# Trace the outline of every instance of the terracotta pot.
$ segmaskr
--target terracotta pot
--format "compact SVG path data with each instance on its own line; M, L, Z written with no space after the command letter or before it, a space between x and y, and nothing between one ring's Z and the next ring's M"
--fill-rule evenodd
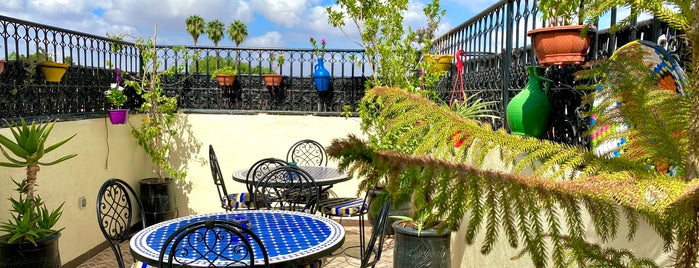
M218 82L220 86L229 86L233 85L233 84L235 77L234 75L221 74L217 74L216 77Z
M4 71L5 67L7 61L5 60L0 60L0 73L1 75Z
M49 61L45 62L39 63L39 66L42 71L47 82L60 82L67 69L69 65L65 63L47 62Z
M588 30L588 34L581 38L581 33L585 26L583 25L574 25L572 26L560 26L540 28L528 31L527 34L532 37L532 43L537 56L539 65L546 66L552 65L579 64L584 62L590 43L590 32L593 32L597 29L592 25Z
M282 75L278 74L263 74L264 81L267 86L279 86L282 80Z

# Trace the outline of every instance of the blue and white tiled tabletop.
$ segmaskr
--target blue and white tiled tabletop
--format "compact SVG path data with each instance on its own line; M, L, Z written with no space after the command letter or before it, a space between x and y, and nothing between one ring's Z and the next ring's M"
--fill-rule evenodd
M337 168L321 166L298 166L311 175L318 186L324 186L331 185L351 179L346 173L340 172ZM239 182L246 183L246 178L248 169L245 169L234 171L232 176L234 180Z
M344 244L345 230L340 224L330 219L315 215L291 211L260 210L258 211L236 211L187 216L159 223L138 232L130 241L131 252L136 259L153 265L157 265L159 254L164 242L170 234L179 228L191 222L211 217L222 219L249 219L252 231L260 238L267 250L271 264L277 264L302 259L313 260L329 255ZM257 258L255 264L263 264L263 259ZM255 256L260 251L259 247L255 246ZM219 265L226 266L226 262ZM208 262L201 265L207 266Z

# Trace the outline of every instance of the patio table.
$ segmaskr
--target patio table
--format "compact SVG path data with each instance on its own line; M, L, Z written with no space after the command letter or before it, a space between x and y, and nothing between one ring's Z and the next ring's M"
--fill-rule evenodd
M347 173L341 172L336 168L332 167L320 166L297 166L301 169L305 171L311 175L315 181L318 186L330 186L337 183L349 180L351 178ZM232 176L234 180L242 183L246 183L246 180L248 169L244 169L240 170L234 171Z
M236 219L247 218L253 232L260 238L267 250L271 266L281 266L306 264L329 255L343 245L345 236L345 230L340 224L330 219L315 215L291 211L267 210L248 210L246 211L231 211L187 216L165 221L146 228L136 233L130 241L130 249L133 256L139 261L152 265L158 265L158 259L163 244L167 237L179 228L191 222L212 217L219 219ZM220 260L214 265L223 267L227 265L226 260ZM261 266L265 261L261 258L255 258L255 264ZM198 264L206 268L210 263L196 263L190 264L196 268ZM259 247L255 245L255 250L259 251Z

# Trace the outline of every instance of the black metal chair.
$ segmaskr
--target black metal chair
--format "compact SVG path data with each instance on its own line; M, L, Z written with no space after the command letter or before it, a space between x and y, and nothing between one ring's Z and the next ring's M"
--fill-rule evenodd
M217 188L219 199L221 203L221 207L228 211L234 210L236 209L249 207L253 205L252 199L248 193L238 193L228 194L222 174L214 149L212 145L209 145L209 162L211 169L213 181Z
M369 267L373 267L377 264L380 259L382 253L386 229L388 224L388 219L391 202L390 198L386 198L386 199L381 209L377 215L376 223L372 228L372 233L369 240L365 250L363 252L361 258L361 268Z
M286 160L289 162L293 162L297 165L302 166L327 166L328 158L325 150L323 146L319 143L313 140L308 139L304 139L293 144L290 148L287 153Z
M100 187L97 198L96 205L97 218L100 229L115 254L119 268L125 268L124 258L121 252L120 244L130 239L133 234L129 232L133 221L135 220L134 214L140 214L142 221L141 229L146 227L145 214L140 200L131 186L121 179L114 178L110 178ZM138 206L134 207L134 199Z
M276 158L265 158L256 162L251 166L246 175L246 186L249 193L255 193L258 180L262 178L265 174L274 169L278 167L289 165L286 161Z
M203 262L209 267L255 267L255 259L264 258L264 267L269 267L269 259L266 248L258 236L245 226L237 221L220 220L209 218L185 225L170 235L163 245L159 257L159 267L187 267L197 261L199 267Z
M307 172L295 166L286 165L278 167L264 174L257 184L255 197L259 198L257 202L261 208L283 210L299 211L308 213L315 214L317 209L317 204L321 195L321 189Z
M363 256L365 247L365 229L364 224L365 222L364 217L368 212L367 194L364 198L348 197L321 198L318 204L318 211L322 214L328 217L338 217L342 218L347 217L357 217L359 221L358 226L359 224L360 246L360 259Z

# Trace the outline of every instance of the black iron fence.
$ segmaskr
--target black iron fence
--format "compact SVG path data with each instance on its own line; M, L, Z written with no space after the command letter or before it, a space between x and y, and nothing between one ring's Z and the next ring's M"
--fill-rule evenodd
M496 128L505 127L505 108L510 100L526 85L528 78L524 67L537 64L536 57L531 45L531 38L527 36L527 31L544 26L538 14L537 5L538 1L518 0L502 0L438 38L433 43L432 51L436 54L454 54L459 50L465 51L463 76L464 86L468 95L478 94L484 100L498 102L496 109L501 119L490 121ZM589 139L582 134L588 129L589 120L581 115L581 98L586 93L573 89L575 83L573 73L583 67L579 65L570 65L562 67L555 66L547 68L546 73L555 83L548 96L552 104L551 125L545 136L546 139L583 146L589 146ZM605 58L612 54L617 48L631 41L639 39L660 43L682 63L686 58L686 45L679 36L680 34L655 20L649 17L613 35L607 29L600 29L593 33L591 47L587 55L587 60ZM617 11L613 10L608 16L609 22L602 22L608 26L617 23ZM442 81L442 85L449 85L458 80L453 67L451 74L445 78L450 81ZM443 94L449 94L453 87L442 87L439 91Z
M364 94L366 77L371 75L366 56L362 50L328 50L323 57L332 77L331 90L321 94L316 91L311 77L317 61L311 49L270 48L184 47L188 55L197 55L193 60L169 46L158 46L158 56L164 67L181 66L184 71L163 81L168 95L179 95L179 107L192 110L278 111L339 114L347 105L352 111ZM141 66L140 51L131 43L0 16L0 60L6 60L6 69L0 76L0 118L52 115L69 116L89 114L102 116L109 106L103 95L115 78L114 67L137 75ZM510 99L520 91L528 81L525 66L536 64L536 60L527 31L542 26L538 14L537 1L519 0L502 0L435 40L432 49L433 53L454 54L458 50L465 50L463 74L458 74L454 65L433 89L446 101L456 87L455 82L462 81L468 95L478 94L481 99L498 103L493 108L500 117L489 122L496 128L505 127L505 108ZM580 98L586 93L574 89L573 73L582 67L576 64L563 67L548 67L547 76L557 82L548 95L553 105L551 126L545 138L551 140L584 146L588 145L588 139L582 134L588 128L588 119L581 116ZM626 30L611 34L604 28L594 32L592 46L586 59L606 58L618 47L632 40L641 39L654 41L662 39L666 48L681 61L686 57L686 45L678 38L679 34L654 20L648 19L637 23ZM60 83L44 83L42 74L26 64L31 60L54 60L71 64ZM220 65L234 64L239 71L233 86L219 87L210 74ZM283 83L278 87L265 87L261 74L269 71L284 74ZM127 89L128 100L125 107L134 108L140 105L133 89ZM274 60L284 53L285 62L279 67ZM608 25L615 25L616 12L611 12Z

